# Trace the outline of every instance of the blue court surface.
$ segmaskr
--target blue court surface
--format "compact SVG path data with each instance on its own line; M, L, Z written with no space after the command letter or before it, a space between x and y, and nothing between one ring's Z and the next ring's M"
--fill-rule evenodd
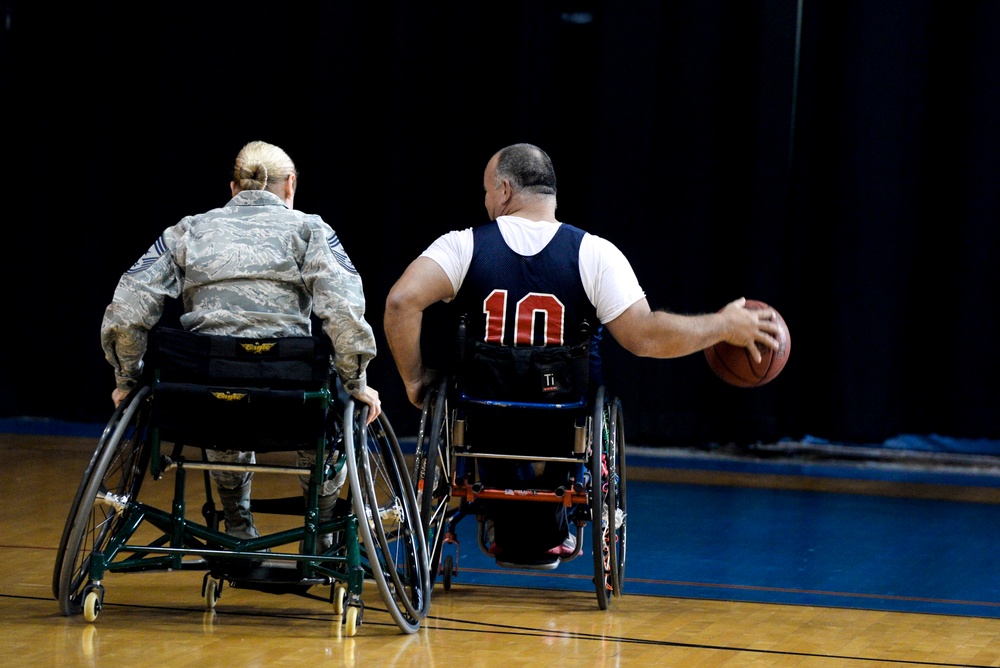
M630 481L627 485L627 535L625 595L665 596L943 614L1000 618L1000 507L996 504L873 495L718 485ZM452 591L464 583L593 591L589 525L585 531L583 554L551 571L501 569L477 548L475 518L467 517L458 524L458 573L452 579ZM448 596L439 583L434 596Z

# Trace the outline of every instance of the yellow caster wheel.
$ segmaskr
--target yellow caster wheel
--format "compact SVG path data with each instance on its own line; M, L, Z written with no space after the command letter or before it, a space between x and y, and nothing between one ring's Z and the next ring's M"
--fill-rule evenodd
M220 582L212 578L208 578L203 589L205 602L207 609L214 609L215 606L221 595L221 591Z
M95 591L90 591L85 596L83 610L86 621L93 622L97 619L101 609L101 604L100 595Z
M335 614L340 615L344 614L347 590L346 586L340 583L335 585L333 601Z
M360 608L352 606L347 609L344 622L345 626L345 632L348 637L354 637L360 622Z

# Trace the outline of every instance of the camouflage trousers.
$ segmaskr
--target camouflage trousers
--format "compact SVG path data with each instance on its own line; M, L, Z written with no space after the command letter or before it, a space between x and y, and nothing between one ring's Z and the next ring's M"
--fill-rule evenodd
M256 464L255 453L251 451L223 450L206 450L207 461L215 463L246 464ZM253 471L220 471L212 470L211 475L219 487L227 489L235 489L252 481ZM323 482L319 492L320 496L328 496L334 494L338 494L346 479L347 469L345 464L334 478ZM316 460L316 451L299 450L297 454L296 466L314 468ZM307 491L311 475L300 475L299 480L303 492Z

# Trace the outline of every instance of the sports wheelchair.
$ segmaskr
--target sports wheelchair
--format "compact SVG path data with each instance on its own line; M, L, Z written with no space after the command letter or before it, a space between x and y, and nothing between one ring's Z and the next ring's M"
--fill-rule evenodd
M374 580L391 617L404 633L415 633L428 611L432 586L423 531L408 465L384 413L366 427L368 409L330 382L330 345L325 336L254 339L208 335L156 327L150 333L146 362L147 378L118 406L101 436L72 503L57 553L52 585L62 613L95 621L103 604L108 573L190 570L205 570L201 594L208 609L214 609L226 582L232 587L317 598L310 590L317 585L330 586L329 599L347 637L354 636L363 619L363 582ZM212 497L211 470L311 476L305 496L295 478L296 497L251 500L251 512L298 516L287 529L244 539L225 534ZM208 462L205 449L275 452L316 449L315 467ZM174 471L172 508L167 511L142 502L139 496L147 471L155 482ZM319 487L347 466L347 478L330 520L319 521ZM203 471L206 497L201 520L187 518L187 471ZM333 534L331 549L320 551L319 535ZM184 456L193 449L200 457Z
M621 400L608 394L605 386L589 387L589 342L573 347L502 347L466 339L464 319L458 326L457 348L448 372L426 392L418 431L413 473L430 562L431 583L440 575L446 591L458 573L457 524L468 514L477 518L478 548L502 567L550 570L584 553L584 528L590 523L595 587L598 605L603 610L623 592L626 551L626 474ZM516 504L516 513L542 512L542 503L564 508L571 532L575 526L575 551L559 557L543 553L541 559L505 558L492 534L491 515L510 507L503 504ZM528 471L527 475L510 475L513 470ZM498 477L498 466L508 470Z

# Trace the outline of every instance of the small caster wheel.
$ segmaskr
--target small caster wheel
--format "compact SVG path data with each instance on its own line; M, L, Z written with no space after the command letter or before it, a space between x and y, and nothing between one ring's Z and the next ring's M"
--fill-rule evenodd
M205 584L204 591L204 596L206 607L213 610L221 595L220 583L214 579L209 578Z
M210 573L206 573L203 579L202 588L202 595L208 609L213 609L221 596L222 584L221 579L213 578Z
M360 608L353 606L347 608L344 620L345 629L344 630L347 637L354 637L361 622L360 618L361 614Z
M449 555L444 558L442 569L443 585L445 591L449 591L452 583L452 577L454 570L453 556Z
M334 587L333 605L335 614L342 615L345 610L345 602L347 591L347 587L341 583L337 583Z
M97 618L100 612L102 605L101 600L101 596L97 591L91 590L86 593L84 600L83 610L86 621L90 622L94 622Z

